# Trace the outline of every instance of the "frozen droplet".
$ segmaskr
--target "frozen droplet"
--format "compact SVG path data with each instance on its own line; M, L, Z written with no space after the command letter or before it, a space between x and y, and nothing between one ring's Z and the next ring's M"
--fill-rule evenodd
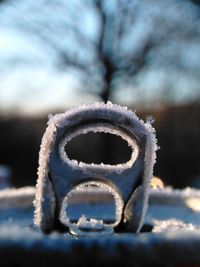
M147 115L146 117L146 121L151 124L153 124L155 122L155 118L151 115Z
M89 220L87 220L87 219L83 214L82 217L80 217L77 223L77 225L81 230L86 231L99 231L104 229L104 225L103 220L97 220L92 218Z
M48 114L48 118L50 121L53 117L53 114Z
M88 220L87 219L83 214L76 224L71 224L69 227L70 233L74 235L85 236L95 236L99 234L102 235L102 234L105 235L112 234L113 232L113 227L109 226L104 224L103 220L97 220L92 218Z

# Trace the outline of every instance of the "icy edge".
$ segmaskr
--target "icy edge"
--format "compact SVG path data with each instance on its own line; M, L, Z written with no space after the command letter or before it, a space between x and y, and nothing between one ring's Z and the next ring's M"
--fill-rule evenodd
M43 193L45 186L46 180L48 176L48 169L49 157L52 147L55 142L56 131L58 127L63 127L69 124L69 117L79 112L90 112L90 110L103 110L108 113L110 110L118 112L121 116L128 117L130 120L139 122L145 129L148 134L147 139L147 143L145 157L145 171L143 179L146 193L144 197L144 204L142 215L142 220L139 228L141 228L144 220L148 205L149 187L150 180L153 175L153 167L156 160L157 140L155 134L155 129L151 125L149 121L145 122L139 119L135 113L126 107L122 107L118 105L108 102L107 104L98 102L93 104L80 106L76 108L68 110L64 113L59 114L50 117L48 122L48 126L44 135L42 139L39 155L39 160L38 177L36 187L36 192L34 204L35 208L34 217L34 224L38 226L42 225L42 200Z

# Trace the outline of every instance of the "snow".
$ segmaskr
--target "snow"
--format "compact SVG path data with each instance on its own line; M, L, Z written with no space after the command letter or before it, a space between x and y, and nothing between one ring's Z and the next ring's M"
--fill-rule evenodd
M101 230L101 221L88 220L83 217L79 220L79 227L73 227L69 230L75 234L53 232L49 235L44 234L36 228L32 227L33 217L33 206L30 204L34 197L32 193L36 190L33 187L28 189L26 188L6 190L0 191L0 195L5 197L4 201L10 203L10 208L0 208L0 249L6 249L10 254L10 258L2 254L1 259L1 263L9 267L14 259L17 263L20 259L24 262L26 253L31 251L34 255L34 259L38 259L38 264L41 258L41 253L47 253L48 261L53 263L52 253L59 253L69 261L76 261L77 265L81 262L85 263L89 256L95 255L93 259L100 264L102 259L112 260L114 256L118 261L120 257L129 267L133 261L138 263L155 263L161 265L174 262L181 266L185 263L196 263L200 264L199 246L200 248L200 212L187 206L187 201L195 198L200 200L200 190L188 188L184 190L175 190L171 188L159 189L150 190L150 203L147 216L144 223L153 226L152 232L139 234L125 233L112 233L112 228ZM18 198L24 199L28 203L25 207L22 202L17 208L13 207L14 199L14 195ZM14 248L14 251L22 250L22 254L17 255L17 259L11 255ZM89 226L89 234L87 235L79 228ZM91 223L94 227L99 228L99 231L91 231ZM56 257L56 264L61 263L62 257ZM78 203L74 201L74 212L75 214ZM104 192L99 192L99 196L102 198ZM104 202L105 212L108 204ZM17 266L25 266L19 264Z
M154 221L154 225L153 232L156 233L167 232L167 231L171 232L182 231L183 233L185 232L196 231L200 233L200 227L196 227L194 224L190 223L185 223L180 220L172 219L168 220L161 221L155 220Z
M27 187L29 186L17 189L14 189L16 188L0 190L0 208L15 208L25 206L31 206L32 204L33 199L35 195L35 188L33 187Z
M200 213L199 209L200 201L200 190L189 188L182 190L175 190L171 188L166 188L162 189L152 189L150 192L150 197L148 213L145 219L145 224L151 224L153 227L153 232L164 232L172 227L176 226L176 229L189 229L195 232L195 231L200 229ZM32 204L36 190L35 187L23 187L25 188L0 190L0 226L6 222L10 225L22 223L27 225L32 224L33 208ZM113 200L109 197L105 202L105 191L109 189L100 187L96 192L96 198L102 201L102 204L105 205L105 217L111 215L109 203ZM71 203L71 210L74 206L74 218L76 217L76 213L79 212L79 207L82 203L81 199L77 197L75 201ZM80 192L80 196L85 197L84 194L90 194L95 190L90 187L85 187L83 186L79 188ZM88 204L88 208L93 208L93 206ZM191 199L193 205L189 204Z

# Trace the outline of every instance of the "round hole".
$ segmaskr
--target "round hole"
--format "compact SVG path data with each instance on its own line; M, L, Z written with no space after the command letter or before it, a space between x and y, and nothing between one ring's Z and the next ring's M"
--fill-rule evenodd
M120 195L111 187L101 182L91 181L80 184L69 192L63 201L60 214L60 219L62 223L68 226L73 225L79 224L82 217L87 223L87 228L91 227L89 226L90 221L94 226L94 220L99 224L101 223L107 225L113 226L118 224L120 220L123 207L123 202Z

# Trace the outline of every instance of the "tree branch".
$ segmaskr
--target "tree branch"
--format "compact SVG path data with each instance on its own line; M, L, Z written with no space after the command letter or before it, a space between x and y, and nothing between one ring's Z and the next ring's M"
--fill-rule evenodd
M98 57L104 69L103 72L103 86L100 96L104 102L107 102L109 100L111 92L111 83L113 76L115 69L114 71L114 66L112 61L110 60L109 56L105 53L104 48L105 37L106 33L107 21L105 13L103 9L103 1L99 0L97 1L96 2L96 7L98 11L101 22L99 37L99 41L97 47Z

